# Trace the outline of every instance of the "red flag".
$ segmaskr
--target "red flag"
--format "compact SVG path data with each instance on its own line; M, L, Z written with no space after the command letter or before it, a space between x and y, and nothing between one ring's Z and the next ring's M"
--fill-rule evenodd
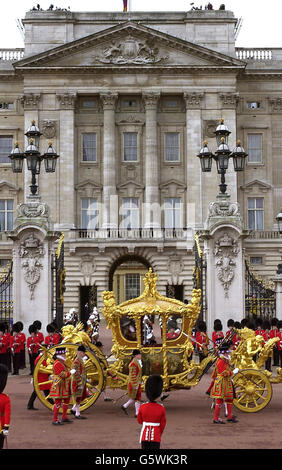
M123 12L127 12L127 0L123 0Z

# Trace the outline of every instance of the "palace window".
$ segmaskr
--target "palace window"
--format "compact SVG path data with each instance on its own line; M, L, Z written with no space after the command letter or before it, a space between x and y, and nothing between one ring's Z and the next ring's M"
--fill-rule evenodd
M140 274L131 273L127 273L126 275L125 273L125 299L127 300L138 297L139 297L141 292L140 286L141 288L141 283Z
M264 226L264 199L260 197L256 198L248 198L248 228L251 230L263 230Z
M165 198L164 201L164 224L165 228L181 228L181 199L179 198Z
M121 226L123 228L130 229L139 228L140 224L139 223L139 199L137 198L125 197L127 198L123 198L122 202L121 213L122 217Z
M96 162L97 160L97 137L96 133L83 133L82 136L82 156L83 154L82 160L86 162Z
M124 132L123 135L123 160L128 162L137 161L138 159L138 133L136 132Z
M11 230L13 229L14 207L14 201L10 199L1 199L0 202L0 230L1 232Z
M253 265L259 265L263 264L263 260L262 256L251 256L250 259L250 264Z
M262 134L248 134L248 163L262 163L262 142L263 144Z
M13 147L13 136L9 135L1 135L0 138L0 163L11 163L11 161L8 155L10 155L11 152Z
M179 141L180 141L178 132L165 132L164 136L165 140L165 161L168 162L176 162L180 161L180 146Z
M86 229L97 229L99 226L99 211L97 198L82 198L81 201L81 228Z

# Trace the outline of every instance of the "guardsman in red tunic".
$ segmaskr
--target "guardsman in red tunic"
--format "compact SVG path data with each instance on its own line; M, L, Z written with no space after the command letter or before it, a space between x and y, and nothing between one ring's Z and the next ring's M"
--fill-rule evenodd
M148 377L145 386L146 395L149 401L146 403L141 405L138 413L137 420L142 426L140 437L141 449L160 449L161 438L166 425L166 414L164 406L155 401L162 396L163 382L161 376L157 375L152 375Z
M13 370L12 376L13 375L19 375L20 364L22 345L22 338L20 334L20 329L18 325L14 324L12 331L12 334L10 338L10 348L12 356Z
M52 424L57 425L68 423L73 423L67 416L67 412L71 394L70 387L71 375L69 370L65 363L66 359L66 347L57 347L55 355L54 354L55 361L53 365L53 383L52 383L49 396L54 399L55 403L53 407L53 419ZM61 405L63 410L62 417L62 421L59 420L59 412Z
M86 386L87 376L86 371L83 360L86 353L86 349L84 345L80 345L77 350L77 354L74 360L73 360L71 369L70 373L72 374L71 381L71 390L75 403L72 409L71 408L71 413L74 414L76 419L86 419L86 417L80 415L80 404L82 400L86 398L88 394Z
M129 371L128 394L129 400L123 405L121 407L125 414L127 414L127 409L130 404L135 402L135 416L137 417L141 399L141 392L142 370L141 351L134 349L131 361L129 365Z
M55 326L51 324L48 324L46 328L48 334L45 338L44 342L46 347L49 348L50 348L60 343L60 336L57 332L56 334Z
M271 327L269 337L270 335L270 339L277 337L279 337L278 320L277 318L272 318L271 323ZM273 366L279 366L279 356L278 352L277 343L275 343L273 347Z
M3 449L4 442L5 438L7 438L9 430L11 410L11 404L10 399L8 395L3 393L7 382L8 372L8 368L4 364L0 364L0 450Z
M27 339L27 348L29 356L30 366L30 375L32 375L34 370L34 364L35 360L38 355L40 347L41 346L36 335L36 330L33 324L29 326L29 331L30 335Z
M35 320L33 323L34 327L35 325L36 331L36 335L40 344L42 344L44 341L44 336L42 332L40 331L42 326L42 324L39 320Z
M0 326L0 364L3 364L7 366L8 367L7 355L9 343L8 337L5 334L5 325L1 323Z
M51 380L48 374L39 371L37 376L39 387L39 389L43 391L45 397L48 397L50 392L51 384ZM35 389L33 389L33 391L30 397L27 405L27 409L30 410L36 410L38 409L34 407L34 402L37 397L37 395L35 391ZM39 353L35 360L34 364L35 366L42 355L42 353ZM47 363L46 359L42 361L42 365L43 367L47 367ZM47 398L49 399L47 400L51 402L51 398ZM42 385L39 384L42 383Z
M218 424L226 424L219 416L220 410L224 402L227 404L227 422L238 422L237 418L232 414L232 407L234 395L234 390L232 380L232 374L238 373L238 369L236 369L232 372L230 365L230 351L232 348L232 342L230 341L219 347L219 357L216 362L214 370L212 374L214 381L212 389L210 396L216 400L215 407L215 411L213 423Z
M196 339L196 347L199 353L199 357L200 363L208 355L208 351L209 339L206 332L207 329L206 324L204 321L199 321L199 326L198 324L199 331L197 331L195 339Z
M224 337L223 329L221 321L218 319L217 318L214 322L214 330L212 334L212 338L213 344L215 349L217 349Z

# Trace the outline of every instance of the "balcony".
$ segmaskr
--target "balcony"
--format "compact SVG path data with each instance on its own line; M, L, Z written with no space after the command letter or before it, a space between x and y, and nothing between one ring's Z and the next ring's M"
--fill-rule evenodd
M254 230L253 232L252 230L247 239L264 240L269 240L282 239L282 235L278 232L280 231L262 230Z
M14 62L20 60L24 57L24 48L18 48L12 49L7 48L3 49L0 49L0 60L2 61L9 62L7 61Z
M190 239L191 229L181 228L147 228L125 229L120 228L112 229L73 229L70 231L75 233L75 238L83 239L104 240L157 240L155 239L164 240L186 240L188 235Z

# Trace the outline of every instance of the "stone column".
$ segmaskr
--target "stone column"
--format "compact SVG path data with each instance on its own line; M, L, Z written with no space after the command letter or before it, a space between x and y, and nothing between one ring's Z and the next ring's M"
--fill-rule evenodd
M229 130L231 133L229 137L228 144L231 151L232 151L236 145L237 137L236 139L237 132L236 115L236 111L237 105L239 101L239 93L220 93L219 96L221 101L222 117ZM234 169L232 157L229 161L228 169L225 176L227 187L227 191L230 195L232 200L237 201L238 199L237 175Z
M186 140L187 170L186 174L187 188L187 204L186 223L187 227L191 226L195 229L195 225L202 226L203 222L203 212L202 189L201 184L202 178L201 167L199 163L199 159L194 157L199 153L199 150L202 146L202 112L201 110L204 94L196 92L184 92L184 98L186 106Z
M205 224L205 230L201 232L201 238L204 239L204 248L207 264L207 279L206 283L207 291L207 304L208 308L206 321L209 336L212 333L214 320L217 318L221 319L224 329L229 318L239 321L244 317L245 305L245 289L244 260L242 243L244 238L248 236L248 231L243 229L243 222L240 215L238 203L231 203L229 195L218 195L216 202L210 202L208 217Z
M30 126L33 120L39 128L39 106L41 97L41 93L35 94L37 93L25 93L21 98L21 103L24 109L24 134ZM27 168L26 162L24 165L24 201L26 202L31 194L30 190L31 178L31 172ZM24 152L29 142L28 140L24 135L24 143L22 149ZM39 175L37 175L37 183L39 187Z
M39 202L37 197L34 198L30 197L29 202L19 205L17 209L18 215L15 221L14 230L8 233L8 237L14 241L13 248L13 292L14 314L14 321L23 321L27 335L28 333L28 327L35 320L40 320L42 323L42 331L46 330L46 326L52 319L52 293L53 287L51 275L53 247L54 241L59 238L61 232L53 232L52 225L49 216L49 208L46 204Z
M146 121L145 125L146 127L145 162L145 197L144 226L146 228L150 227L157 228L161 227L161 217L159 193L159 164L157 138L157 106L160 95L158 92L143 92L143 100L145 105Z
M118 228L118 199L116 185L116 159L115 136L115 106L118 94L109 92L107 93L101 93L100 96L103 104L104 114L104 123L103 170L103 223L102 221L103 228Z
M75 210L76 202L75 181L75 170L76 166L75 157L75 143L74 120L74 112L75 108L76 94L70 93L57 94L60 110L60 129L59 133L60 145L57 151L60 156L58 160L56 172L58 176L58 194L59 208L58 206L59 219L57 222L56 227L61 230L69 229L75 227Z

